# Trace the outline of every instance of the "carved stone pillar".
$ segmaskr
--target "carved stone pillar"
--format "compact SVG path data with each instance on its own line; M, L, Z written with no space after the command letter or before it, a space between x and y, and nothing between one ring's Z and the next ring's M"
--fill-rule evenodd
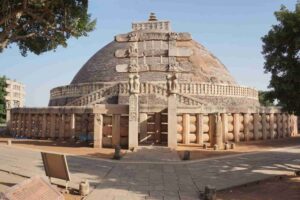
M219 149L223 149L223 145L222 132L222 122L220 114L217 114L216 117L216 122L215 120L216 125L215 136L214 134L215 142L215 143Z
M190 142L189 136L190 134L190 115L185 113L183 115L183 144L189 144Z
M138 94L130 94L129 99L129 138L128 145L129 149L134 148L138 146L138 121L139 111L138 107L139 103L139 99Z
M287 136L287 118L285 113L282 113L282 129L283 135L282 133L283 138Z
M269 115L269 119L270 117L269 121L270 125L269 129L270 133L270 138L273 139L274 139L275 134L274 131L275 131L274 128L274 113L271 112Z
M197 133L196 131L197 137L196 135L197 140L197 144L202 145L203 145L203 114L197 114L196 119L197 120L196 123L196 129Z
M96 113L94 116L94 134L93 138L94 144L94 148L102 148L103 129L103 115L101 114Z
M239 142L240 140L239 136L240 130L240 114L238 113L234 113L233 115L234 129L233 127L234 131L233 129L234 133L234 140L235 142Z
M208 115L209 117L209 139L211 147L212 147L215 145L215 141L214 137L215 139L216 125L216 114L210 114Z
M277 113L276 116L277 121L276 119L277 126L277 138L281 138L282 136L282 118L281 113Z
M176 149L177 145L177 105L176 94L174 93L175 94L170 94L168 97L168 147L174 149Z
M249 141L250 140L249 135L249 125L250 121L249 118L250 117L249 113L245 113L244 116L244 129L245 141Z
M145 141L147 138L147 120L148 118L147 113L140 113L139 118L140 134L140 141L138 142L145 142Z
M267 129L267 124L266 113L262 113L262 132L263 140L266 140L268 136Z
M259 124L259 115L258 113L254 113L253 115L253 119L254 133L254 140L259 140L259 126L258 128Z
M135 74L130 74L129 77L129 125L128 145L129 149L134 148L138 146L138 141L139 121L139 98L140 88L139 75Z
M292 132L295 137L298 133L298 117L294 115L292 115L293 119L292 122L293 120L292 124L293 122L293 131Z
M73 113L72 112L71 117L70 121L71 119L70 124L70 139L72 142L75 138L75 124L76 122L75 113Z
M112 118L112 144L113 146L120 145L120 123L121 115L119 114L114 114Z
M221 114L222 126L222 139L224 143L228 141L228 115L227 113L223 113Z

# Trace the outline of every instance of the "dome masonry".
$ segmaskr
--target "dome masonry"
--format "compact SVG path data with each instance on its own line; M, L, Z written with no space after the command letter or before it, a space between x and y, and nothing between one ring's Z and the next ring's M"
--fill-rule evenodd
M169 66L176 65L179 75L179 80L184 81L196 81L218 83L236 84L236 82L224 65L211 53L202 45L193 40L190 34L185 32L181 33L171 32L170 21L158 21L154 13L150 13L149 21L132 24L132 32L125 34L116 35L115 40L111 42L94 54L75 76L71 84L86 83L108 81L124 81L128 79L128 75L126 71L131 62L136 62L139 66L139 72L142 81L154 80L159 81L165 80L165 75L170 71ZM130 54L136 53L134 60ZM175 39L170 42L169 40L172 37ZM132 50L137 52L129 52ZM137 44L133 42L138 42Z
M150 13L148 20L143 22L136 22L132 23L131 32L116 35L112 41L97 52L87 61L75 76L69 85L55 88L51 90L50 100L49 105L53 106L66 105L72 105L76 99L84 98L96 91L101 90L100 94L105 94L106 89L118 84L128 84L129 78L129 74L138 73L141 85L150 83L164 90L167 88L167 77L176 74L176 80L180 87L180 93L196 98L204 102L211 103L216 103L221 106L258 105L257 93L254 89L238 86L235 80L224 65L211 53L201 44L192 39L191 33L185 32L175 32L171 30L171 25L170 21L164 20L158 20L154 13ZM110 93L110 101L103 96L94 102L100 103L127 104L126 94L120 94L120 90L128 90L126 86L118 86L118 89L114 90L117 94L112 95L110 90L106 92ZM153 93L151 95L144 90L145 94L141 94L141 103L150 104L157 104L164 105L166 100L161 102L149 101L152 98L158 98ZM83 100L80 102L87 102Z

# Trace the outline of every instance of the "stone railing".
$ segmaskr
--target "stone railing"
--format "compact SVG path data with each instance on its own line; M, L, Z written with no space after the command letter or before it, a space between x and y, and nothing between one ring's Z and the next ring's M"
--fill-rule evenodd
M144 82L146 83L142 83L140 87L141 94L157 94L164 97L166 101L167 99L168 90L162 85L155 84L148 82ZM192 97L181 94L177 94L177 100L179 104L194 106L197 106L205 104L202 101Z
M188 112L185 110L177 113L177 142L184 145L195 144L203 145L205 143L210 143L212 146L216 144L221 147L224 143L257 140L261 140L290 137L297 135L297 117L288 113L284 113L279 109L268 109L254 110L250 110L244 113L228 113L225 109L225 113L220 113L219 120L222 125L221 133L217 133L217 114L213 113L206 113ZM221 141L218 145L215 141ZM219 137L220 140L216 138Z
M88 83L72 85L62 86L54 88L50 91L50 98L52 99L68 97L76 97L85 95L97 90L101 89L101 88L110 86L111 85L115 84L116 83L104 82L97 82L95 83Z
M179 83L178 93L183 95L214 96L241 97L253 99L258 100L258 92L253 88L235 85L221 84L204 83L184 82ZM77 97L86 95L92 92L109 86L117 84L113 82L96 82L98 83L89 84L87 83L83 84L63 86L52 89L50 93L50 99L53 99L69 97ZM166 89L167 87L165 82L145 82L141 84L141 91L147 90L146 86L143 88L147 83L151 83L156 85L160 85L161 87ZM124 81L120 83L120 94L127 94L129 86L128 82Z
M119 84L114 84L116 85L110 85L97 90L83 96L67 104L67 106L80 106L93 105L106 99L112 96L117 95L118 95L119 91Z

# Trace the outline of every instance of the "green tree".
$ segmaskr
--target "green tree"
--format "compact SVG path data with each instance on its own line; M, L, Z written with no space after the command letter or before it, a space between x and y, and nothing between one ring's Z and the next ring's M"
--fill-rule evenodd
M6 84L6 80L5 76L1 77L0 78L0 123L4 123L6 118L6 103L5 98L6 94L6 90L5 90L7 86Z
M284 110L300 115L300 1L298 1L296 5L295 11L289 11L286 7L282 6L280 10L274 13L279 23L272 26L271 30L262 39L263 43L263 54L265 58L265 63L264 68L266 73L271 73L271 80L269 85L270 91L268 98L273 100L277 99Z
M265 106L275 106L274 101L273 99L268 96L270 95L269 91L258 91L259 97L259 99L260 105Z
M0 52L1 52L12 44L16 44L19 47L21 55L26 56L28 51L35 53L37 55L47 51L54 50L59 46L67 47L67 39L73 37L77 38L88 35L86 34L94 29L96 21L90 19L90 16L87 12L88 0L9 0L1 0L0 7Z

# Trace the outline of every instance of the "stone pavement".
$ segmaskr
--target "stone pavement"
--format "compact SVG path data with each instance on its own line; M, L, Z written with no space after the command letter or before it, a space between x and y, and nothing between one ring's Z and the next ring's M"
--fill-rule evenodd
M114 199L153 199L157 200L162 199L199 199L198 194L203 189L205 185L213 185L218 189L222 189L263 179L276 175L291 173L295 170L300 168L300 146L290 148L275 149L271 151L259 153L251 153L220 158L208 159L198 161L176 162L154 162L154 163L134 161L124 161L127 160L116 161L88 158L76 156L67 156L72 182L71 186L78 186L79 181L83 179L88 179L95 188L86 199L103 199L107 200ZM0 170L9 170L15 173L31 176L35 174L44 174L44 172L39 152L18 148L4 146L0 146Z
M27 178L19 176L12 174L10 174L6 172L0 171L0 193L5 191L7 189L21 182Z
M160 146L140 146L133 151L134 152L129 151L126 153L122 160L125 161L134 161L153 162L163 162L180 161L180 159L176 151L166 147Z

